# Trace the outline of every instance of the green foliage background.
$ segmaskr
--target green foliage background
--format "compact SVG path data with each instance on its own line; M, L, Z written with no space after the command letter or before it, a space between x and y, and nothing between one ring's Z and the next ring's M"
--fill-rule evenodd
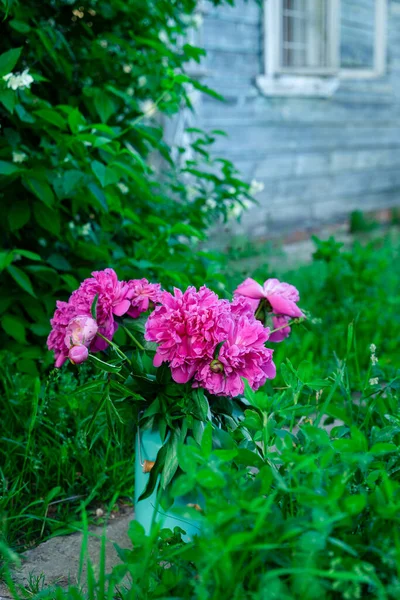
M218 264L212 255L196 250L209 223L225 218L230 208L248 198L248 185L241 181L230 162L209 157L215 135L193 131L190 157L178 148L181 160L172 160L171 149L163 138L164 120L191 106L190 89L213 93L185 74L187 61L199 61L204 51L185 42L185 34L192 25L196 1L93 0L85 5L70 0L34 1L3 1L0 47L0 193L3 216L0 226L3 250L0 255L2 345L19 354L18 370L36 374L39 359L49 363L50 355L44 358L44 344L56 299L65 299L91 271L113 266L122 278L146 277L167 284L221 285ZM2 76L27 69L35 79L30 89L9 90ZM25 155L23 162L18 162L18 155Z

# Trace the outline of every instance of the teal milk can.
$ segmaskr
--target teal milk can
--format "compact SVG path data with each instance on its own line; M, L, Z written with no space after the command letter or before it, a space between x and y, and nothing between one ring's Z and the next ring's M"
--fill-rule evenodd
M145 489L150 476L148 471L149 465L155 461L159 450L162 446L161 436L157 430L143 429L138 427L136 439L135 474L135 518L144 528L147 535L150 532L153 519L161 524L163 528L172 529L178 527L185 531L186 535L182 537L189 542L195 535L200 533L200 526L199 522L192 518L188 510L185 516L185 509L197 504L195 500L189 496L180 497L175 499L173 505L165 512L160 505L157 505L156 490L146 499L139 501L139 498Z

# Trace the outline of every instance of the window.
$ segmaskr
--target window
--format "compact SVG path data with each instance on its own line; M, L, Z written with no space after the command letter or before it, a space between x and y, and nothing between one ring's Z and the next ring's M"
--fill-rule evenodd
M335 38L337 18L337 0L283 0L276 3L278 12L279 34L275 38L276 47L275 51L277 59L276 71L294 73L321 73L325 74L334 72L337 68L337 42Z
M341 77L368 78L380 76L385 72L386 54L386 26L387 0L363 0L362 4L351 0L265 0L265 17L264 30L265 34L264 55L265 74L257 79L261 90L270 95L312 95L329 96L338 88Z

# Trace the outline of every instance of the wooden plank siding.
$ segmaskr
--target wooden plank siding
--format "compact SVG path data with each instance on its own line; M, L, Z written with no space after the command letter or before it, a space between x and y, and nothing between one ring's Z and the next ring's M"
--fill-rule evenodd
M258 180L264 184L264 190L256 197L260 204L245 215L240 226L234 226L234 230L261 236L297 228L314 227L327 222L343 219L352 209L372 210L400 205L400 0L389 0L387 73L378 79L343 79L331 98L267 97L261 93L255 83L256 76L263 73L263 19L261 6L254 0L240 0L235 7L207 7L204 14L202 41L208 53L203 66L208 74L204 81L226 98L224 104L204 95L199 108L198 121L206 130L223 129L228 135L217 140L215 153L234 161L246 178ZM372 68L373 13L374 0L341 0L341 49L343 66L359 68Z

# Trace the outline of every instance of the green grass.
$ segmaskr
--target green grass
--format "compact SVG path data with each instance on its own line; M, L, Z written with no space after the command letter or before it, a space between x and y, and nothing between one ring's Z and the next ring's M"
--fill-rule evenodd
M88 438L86 434L87 426L99 400L95 393L75 393L78 384L88 380L90 373L87 369L54 371L42 380L17 372L13 355L3 355L1 363L1 376L3 391L0 407L2 430L0 436L0 513L3 540L17 550L44 539L55 531L75 530L80 520L78 514L82 503L90 508L100 506L114 498L132 498L132 489L134 433L128 425L120 427L118 441L110 432L105 419L100 415L96 425L96 432Z

